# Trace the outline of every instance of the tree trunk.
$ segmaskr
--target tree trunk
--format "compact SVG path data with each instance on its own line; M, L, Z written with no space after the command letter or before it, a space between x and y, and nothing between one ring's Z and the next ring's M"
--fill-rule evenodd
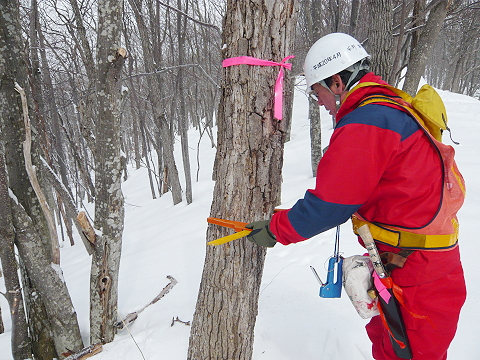
M395 54L392 62L391 67L388 78L384 78L390 85L396 86L399 76L400 62L402 51L402 45L404 40L405 32L405 21L407 13L407 9L406 0L401 0L400 10L397 13L398 21L395 23L398 24L398 33L397 37L392 53Z
M94 132L95 126L94 120L95 118L95 96L92 94L95 87L95 77L96 77L94 56L88 40L86 28L83 21L82 16L77 0L69 0L73 12L76 32L72 35L72 39L76 42L78 51L80 55L88 80L87 88L84 95L81 100L83 110L80 117L80 127L82 135L86 141L89 148L94 152L95 146Z
M117 320L118 292L118 278L124 222L124 200L121 187L122 163L120 153L120 112L121 108L120 75L126 56L126 51L120 47L120 40L122 21L123 1L111 0L99 0L98 5L97 62L97 80L96 87L98 114L98 118L96 122L95 183L96 190L94 227L101 231L101 235L97 237L92 258L90 289L90 344L112 342L116 331L114 324Z
M150 156L149 152L149 148L147 144L147 137L146 133L147 131L145 125L145 119L142 115L141 113L141 118L139 119L139 123L140 131L142 139L142 143L143 153L145 157L145 161L147 168L150 186L151 193L153 199L156 199L156 195L153 177L155 173L150 165L149 156Z
M19 202L34 222L34 226L41 235L39 241L49 249L49 243L48 229L38 200L33 192L26 171L22 143L25 138L25 132L20 95L15 90L15 82L25 89L28 85L26 57L22 35L19 13L19 0L0 0L0 48L4 50L0 52L0 135L5 145L5 161L8 173L10 187ZM50 360L56 355L54 343L51 334L51 326L41 298L32 296L36 291L27 271L22 271L23 279L23 285L28 322L34 355L39 360ZM51 252L47 256L51 261Z
M320 108L317 102L313 99L309 98L309 117L310 129L311 151L311 161L312 173L313 177L316 177L318 165L322 157L321 127L320 112Z
M279 68L243 65L226 68L218 116L217 175L211 212L211 216L242 221L251 221L269 218L280 199L281 173L283 159L284 123L273 119L272 91ZM208 247L195 313L193 318L188 355L190 360L211 359L251 359L253 346L254 326L258 308L258 297L266 250L244 239L240 239L217 247ZM296 15L295 0L271 1L228 0L224 23L223 43L227 45L224 51L225 58L247 55L268 60L280 60L291 53L295 37ZM211 240L227 234L227 230L214 226L209 226L206 239Z
M185 73L183 68L179 68L177 84L178 88L178 93L180 104L180 110L178 120L178 127L181 139L182 155L185 179L185 197L188 205L193 201L191 174L191 170L189 153L188 138L189 119L187 114L185 101L187 97L186 90L184 85ZM185 37L187 36L186 31L186 20L184 17L177 13L177 31L179 52L178 63L180 66L185 62ZM177 0L178 8L181 11L181 0Z
M0 211L0 261L1 261L6 291L5 296L9 305L12 324L11 347L14 360L22 360L30 358L32 354L31 344L29 336L20 282L18 274L18 265L15 256L14 246L15 234L15 230L12 223L12 214L10 204L11 200L8 191L8 181L4 158L4 150L3 143L0 142L0 207L3 211Z
M44 303L50 324L57 354L60 359L64 358L72 352L77 352L83 348L83 344L76 316L66 285L63 280L63 276L60 267L49 260L44 248L39 240L39 237L34 228L32 221L23 208L12 199L11 202L13 217L13 223L16 233L16 246L30 278L38 291L37 295Z
M171 190L174 205L182 201L182 191L174 156L174 139L171 127L169 125L165 116L165 110L162 106L161 93L162 87L158 76L148 76L147 74L146 79L148 86L148 98L151 104L155 123L158 127L162 142L162 147L165 167L168 174L168 184L165 188ZM141 5L142 1L138 0L129 0L134 13L139 33L141 38L145 69L146 73L152 73L154 69L153 57L153 53L149 39L150 39L145 22L141 13Z
M408 69L405 77L405 81L402 89L413 96L416 94L420 80L424 74L427 63L442 25L445 19L448 7L448 4L446 0L441 0L435 5L429 13L428 18L419 38L417 43L410 56L408 64Z
M369 20L367 49L372 58L372 70L378 75L387 80L391 72L392 62L393 38L392 34L393 18L393 9L392 0L369 0L368 3L370 20Z
M318 103L312 99L309 98L309 115L310 131L311 153L311 163L313 176L316 176L318 164L322 156L321 126L322 128L320 113L320 109ZM310 46L321 37L322 26L321 5L319 0L313 0L311 6L310 15L311 13L310 35L312 40Z
M359 11L361 4L360 0L352 0L351 5L351 9L349 27L349 34L354 37L356 37L357 24Z

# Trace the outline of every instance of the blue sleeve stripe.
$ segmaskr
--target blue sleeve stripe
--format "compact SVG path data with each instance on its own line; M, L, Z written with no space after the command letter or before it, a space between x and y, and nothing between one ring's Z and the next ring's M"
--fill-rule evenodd
M400 135L402 141L404 140L420 129L420 128L416 121L403 111L385 105L373 104L369 104L358 108L357 108L342 118L337 125L337 128L351 124L361 124L374 126L383 129L394 131Z
M343 223L347 221L356 210L362 205L345 205L326 202L307 191L305 197L297 202L288 213L288 217L292 225L299 235L305 238L309 238Z

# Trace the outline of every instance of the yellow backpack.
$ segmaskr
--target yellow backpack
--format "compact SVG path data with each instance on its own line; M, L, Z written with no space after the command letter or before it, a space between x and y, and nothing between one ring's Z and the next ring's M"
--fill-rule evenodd
M442 134L444 130L450 131L447 124L447 115L445 106L441 98L435 89L431 86L427 84L423 85L414 97L403 91L392 86L370 82L365 82L359 84L352 89L352 93L356 89L368 86L380 86L388 89L395 93L398 97L389 97L385 95L373 95L366 98L361 104L361 106L371 103L378 102L387 102L401 106L410 110L423 127L427 129L430 134L438 141L442 141ZM452 138L452 142L457 144Z

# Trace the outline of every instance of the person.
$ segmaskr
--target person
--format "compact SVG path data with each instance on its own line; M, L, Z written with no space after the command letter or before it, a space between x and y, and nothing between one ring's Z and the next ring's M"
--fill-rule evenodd
M335 117L336 125L327 150L318 165L315 188L306 191L304 198L297 201L291 209L276 212L271 219L254 222L247 225L252 230L247 239L261 246L272 247L278 242L284 245L300 242L345 222L350 218L355 221L369 224L370 229L377 227L383 231L374 234L379 253L401 256L403 264L393 267L391 274L393 282L403 289L404 304L401 309L414 360L441 360L447 358L447 350L455 334L460 312L466 298L466 289L458 244L458 223L455 215L464 199L453 205L445 200L443 164L436 147L420 125L401 107L390 103L361 104L368 96L379 95L394 98L396 94L384 86L386 82L369 70L370 64L369 55L358 41L346 34L333 33L319 39L311 48L306 56L304 70L308 91ZM372 355L377 360L400 360L394 352L387 328L383 326L380 316L374 316L366 326L367 333L372 343ZM429 244L420 241L406 253L400 241L394 242L381 236L385 233L396 234L399 239L433 239Z

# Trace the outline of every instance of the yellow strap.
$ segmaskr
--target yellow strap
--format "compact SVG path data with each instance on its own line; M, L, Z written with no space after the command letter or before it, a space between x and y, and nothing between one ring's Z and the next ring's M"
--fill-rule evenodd
M378 86L389 89L390 90L402 98L409 103L411 103L413 99L413 97L407 93L401 90L390 85L385 84L381 84L373 82L362 82L357 85L351 89L348 93L346 97L347 97L356 90L360 88L371 86Z
M243 237L247 236L251 231L252 230L244 230L239 232L208 242L207 241L207 245L217 246Z
M358 235L357 229L364 224L368 225L374 239L381 242L397 247L405 248L424 249L435 249L448 248L454 246L458 240L458 223L455 219L451 219L455 230L454 234L440 235L430 235L418 234L396 229L390 229L386 227L381 227L372 223L358 219L356 216L352 216L353 231Z

